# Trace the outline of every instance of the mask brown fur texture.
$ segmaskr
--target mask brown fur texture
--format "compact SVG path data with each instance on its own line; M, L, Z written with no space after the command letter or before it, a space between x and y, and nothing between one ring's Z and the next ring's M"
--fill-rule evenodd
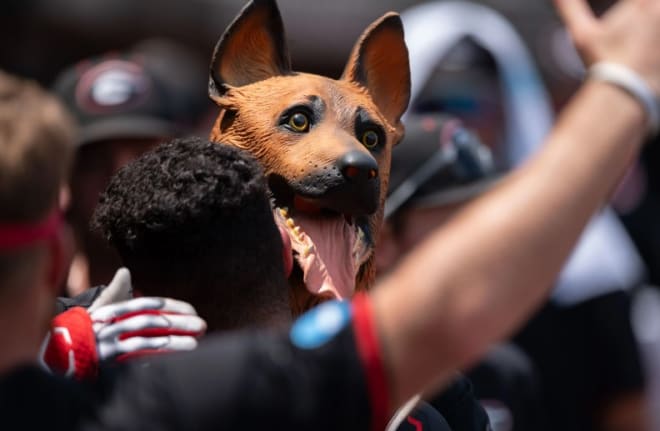
M378 208L367 216L372 238L378 238L388 183L392 148L404 135L400 119L408 104L410 88L408 57L398 14L388 13L371 24L356 43L341 78L337 80L317 75L292 72L281 18L275 1L255 0L248 4L230 26L217 44L212 61L209 88L210 97L220 106L220 112L210 136L211 140L237 146L252 153L263 166L267 177L275 175L292 184L298 184L332 165L348 151L364 152L374 158L378 165L379 199ZM280 127L282 112L298 104L309 104L311 100L321 113L319 122L306 133L293 133ZM369 151L356 135L355 112L377 122L383 129L387 140L377 152ZM306 290L299 273L290 278L292 306L295 315L326 298L315 297ZM356 275L355 291L366 290L373 284L375 274L373 251L367 262L362 265Z

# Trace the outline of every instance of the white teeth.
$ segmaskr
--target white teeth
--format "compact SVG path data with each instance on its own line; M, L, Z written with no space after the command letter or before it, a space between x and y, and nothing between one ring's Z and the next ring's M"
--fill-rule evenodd
M352 254L355 262L358 266L363 264L367 260L370 255L370 250L367 244L366 239L366 235L362 228L358 226L357 231L356 240L354 245Z
M302 242L304 239L302 230L300 226L296 226L295 222L292 217L289 216L289 211L287 207L283 207L281 208L277 208L279 215L284 219L284 223L290 230L293 235L297 240Z

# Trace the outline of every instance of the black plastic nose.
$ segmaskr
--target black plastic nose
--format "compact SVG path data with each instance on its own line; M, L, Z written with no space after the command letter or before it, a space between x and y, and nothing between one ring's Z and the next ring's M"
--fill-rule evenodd
M337 167L344 177L353 181L364 181L376 178L378 177L378 165L375 159L370 155L360 151L356 150L347 153L337 161Z

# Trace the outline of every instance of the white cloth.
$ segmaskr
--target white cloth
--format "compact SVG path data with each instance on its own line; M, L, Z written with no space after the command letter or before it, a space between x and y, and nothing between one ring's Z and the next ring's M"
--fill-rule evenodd
M554 122L550 100L526 47L508 20L490 8L475 3L458 1L436 1L411 8L401 13L410 57L412 87L411 106L439 62L455 44L465 37L470 36L482 47L491 53L496 60L504 97L503 104L506 114L506 155L511 165L519 165L539 148ZM552 298L561 305L572 305L620 289L628 289L643 279L645 270L641 260L629 237L612 211L606 209L594 216L560 275Z

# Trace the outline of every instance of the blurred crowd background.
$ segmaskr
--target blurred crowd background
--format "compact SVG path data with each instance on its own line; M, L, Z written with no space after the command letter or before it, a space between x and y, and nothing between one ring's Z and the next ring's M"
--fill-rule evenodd
M214 45L245 0L4 0L0 6L0 69L37 81L63 98L82 126L71 192L70 219L75 231L80 253L74 261L68 283L69 295L109 280L120 262L89 232L88 222L99 194L112 174L122 165L168 136L190 133L206 136L218 111L207 97L208 66ZM657 317L660 279L660 187L658 146L649 146L631 169L612 199L612 211L606 215L622 223L640 254L631 257L621 250L607 250L609 242L590 244L616 259L607 272L629 258L642 260L645 268L612 272L625 278L600 291L568 287L553 297L559 310L545 310L547 319L519 335L518 341L532 357L569 358L565 367L541 372L541 380L550 381L557 377L558 387L565 390L565 407L549 414L567 415L569 410L595 401L597 392L610 390L601 380L618 373L621 379L611 385L625 395L639 393L636 368L638 347L642 353L651 402L660 385L660 321ZM532 61L527 75L517 66L505 73L502 66L519 60L519 53L504 41L498 53L473 41L453 40L459 48L446 47L441 61L430 65L423 82L415 82L419 66L432 56L411 45L413 73L413 104L410 115L437 111L458 117L479 135L496 157L498 171L513 169L533 148L501 149L515 139L509 116L513 109L506 93L517 94L521 116L517 124L520 140L545 133L554 113L559 111L584 78L584 69L549 0L484 0L472 2L489 6L507 20L522 39ZM341 0L325 1L279 0L295 69L338 78L356 38L369 23L388 10L404 11L427 2L408 0ZM112 103L117 90L112 79L103 86L85 86L86 73L95 66L119 58L143 65L154 86L139 103L116 115L99 109L99 102ZM626 293L623 318L631 318L638 346L615 342L621 335L619 324L606 325L619 307L582 307L583 303L614 290ZM630 417L616 411L603 429L637 429L624 420L622 428L613 427L618 417ZM112 136L113 123L97 127L105 116L120 122L123 135ZM419 41L432 34L429 28L407 34ZM590 283L600 268L589 267L590 275L579 279L583 286ZM598 13L604 11L612 1L591 1ZM156 121L131 124L126 118L139 116ZM422 20L411 11L403 24ZM590 354L588 339L600 339ZM482 36L486 40L502 40L499 34ZM532 107L524 104L525 97L532 97ZM583 371L600 369L586 378ZM583 378L579 385L562 384ZM602 367L600 360L612 364L612 368ZM421 121L418 132L429 125ZM541 141L522 144L533 147ZM534 129L526 135L523 128ZM108 144L88 146L92 142Z
M243 4L243 0L106 0L4 0L1 6L0 22L3 36L0 42L0 61L9 71L32 77L46 85L50 84L61 69L83 58L108 51L125 48L145 38L160 37L170 38L185 45L205 67L216 40ZM312 4L298 0L283 0L279 2L287 31L294 65L298 69L335 76L340 73L350 49L363 28L376 17L389 10L401 11L420 2L411 0L337 0ZM542 66L543 73L559 105L575 86L574 59L567 58L561 47L563 34L550 0L483 0L479 3L493 6L513 22ZM599 9L604 9L609 1L592 1ZM321 46L324 55L318 55Z

